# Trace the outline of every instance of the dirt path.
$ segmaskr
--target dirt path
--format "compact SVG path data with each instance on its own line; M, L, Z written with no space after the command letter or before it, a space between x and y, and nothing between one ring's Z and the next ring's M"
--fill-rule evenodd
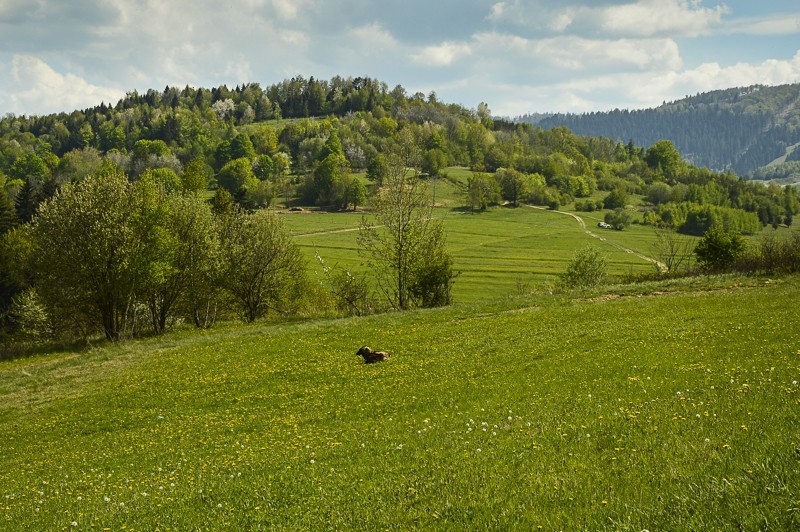
M647 256L609 240L603 236L599 235L588 229L586 224L583 218L573 213L558 210L552 211L549 209L544 207L528 205L529 207L540 210L547 211L569 216L575 219L586 234L603 242L617 249L633 255L643 260L651 263L657 266L661 272L666 272L666 265L652 258Z

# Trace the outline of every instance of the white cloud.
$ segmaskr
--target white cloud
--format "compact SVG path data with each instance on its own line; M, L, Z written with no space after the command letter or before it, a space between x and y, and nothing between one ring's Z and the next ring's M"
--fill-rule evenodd
M573 36L564 36L535 40L526 39L515 35L492 33L483 33L475 36L474 50L477 55L492 58L505 66L515 64L517 68L526 68L537 64L546 65L551 69L575 71L608 68L619 71L631 68L642 69L673 69L680 68L682 61L679 48L673 39L590 39Z
M459 59L472 53L471 46L465 43L446 42L439 45L425 47L418 53L412 54L412 58L415 62L430 66L440 67L449 66Z
M667 34L696 36L708 33L712 27L719 24L723 16L731 11L722 3L713 8L702 7L696 0L640 0L634 3L589 10L589 16L597 21L597 25L602 31L614 34L637 36L646 36Z
M721 23L723 17L731 11L725 4L719 3L713 7L705 7L697 0L640 0L596 6L589 2L570 2L550 3L535 1L512 0L494 5L487 19L495 23L502 23L534 29L545 29L559 33L587 34L599 34L608 38L617 37L645 37L663 35L674 37L679 35L694 36L706 34Z
M495 99L490 101L493 111L499 114L512 116L525 112L585 112L618 108L644 108L658 106L664 101L670 101L697 93L739 86L748 86L756 84L776 85L794 83L800 80L800 49L790 60L769 60L758 63L739 63L725 68L716 63L706 63L692 69L607 74L585 77L577 77L561 82L524 87L508 84L496 84L492 89Z
M126 93L122 90L94 85L73 74L61 75L39 58L27 55L15 55L10 65L6 65L3 70L8 72L5 83L0 83L0 93L8 96L0 96L0 107L6 111L21 114L35 113L43 114L83 108L98 105L102 102L116 103Z
M723 28L722 33L729 34L742 34L756 36L766 36L791 35L800 33L800 13L793 13L779 16L775 16L752 18L743 18L732 21Z

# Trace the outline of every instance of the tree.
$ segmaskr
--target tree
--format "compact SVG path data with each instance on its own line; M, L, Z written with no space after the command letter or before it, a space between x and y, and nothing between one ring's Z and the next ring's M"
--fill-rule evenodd
M34 153L29 153L16 160L8 171L10 179L17 179L23 181L30 182L34 185L39 185L51 172L41 157Z
M380 153L376 153L368 159L366 177L378 186L382 186L385 178L388 173L388 168L385 156Z
M257 157L253 164L253 171L257 178L262 181L268 180L272 177L274 166L272 158L266 154L262 154Z
M313 188L310 192L318 205L330 205L335 203L342 198L338 198L339 186L347 170L347 159L342 155L334 153L329 153L318 165L314 171L313 178Z
M223 188L218 188L212 201L212 210L215 215L221 218L224 218L232 214L234 207L234 202L233 197L230 192Z
M667 179L674 179L677 175L682 163L682 158L679 151L675 147L670 140L659 140L648 149L645 155L645 160L650 168L655 169L661 169Z
M694 252L697 258L699 266L707 272L723 272L730 268L746 251L747 244L743 237L737 233L728 232L717 226L712 226L704 235L695 248Z
M565 271L560 278L565 287L572 288L591 287L600 284L605 274L607 264L604 256L595 248L589 246L576 251L567 267Z
M116 340L122 337L137 278L135 267L141 236L133 232L132 221L134 210L133 188L124 174L108 162L98 173L78 183L65 185L57 196L43 204L31 226L34 262L40 294L52 309L56 309L59 315L78 320L79 324L90 327L99 324L108 339Z
M83 149L70 151L64 154L60 161L57 173L63 181L78 181L89 175L96 173L102 166L102 158L99 151L91 147L88 147Z
M605 215L605 222L611 225L614 230L622 230L630 226L633 216L631 211L622 207L618 207Z
M623 187L617 187L609 193L603 201L605 209L612 209L623 208L627 205L629 197L628 193Z
M356 211L358 206L365 204L367 197L367 191L365 186L361 180L355 177L352 177L346 191L346 201L345 208L351 203L353 207L353 211Z
M500 199L500 187L498 183L494 178L483 172L476 172L467 179L467 199L471 209L484 210L487 206L497 204Z
M158 221L151 232L156 234L147 241L151 254L147 277L140 284L139 293L149 308L153 331L157 334L163 332L179 306L192 318L198 327L209 325L208 312L209 304L214 295L218 265L219 247L218 234L210 205L197 195L183 195L161 196L157 199L161 204L152 205L150 219Z
M204 192L208 186L208 175L205 164L199 157L191 161L185 166L183 174L181 177L181 183L182 189L185 194L191 194L198 195Z
M245 133L238 133L230 142L230 158L235 159L244 158L250 160L255 159L256 152L250 137Z
M656 232L656 240L652 245L653 252L659 264L663 266L667 273L674 273L682 268L689 269L693 249L691 240L688 237L680 236L673 230L661 230Z
M514 207L517 207L519 202L527 198L533 190L533 181L531 177L516 170L512 169L500 169L496 172L495 177L500 185L503 199L511 202Z
M246 158L238 158L227 163L220 171L217 179L218 185L226 189L236 198L244 189L258 181L252 171L252 166L250 160Z
M387 158L389 171L385 186L373 201L374 221L363 216L358 239L360 246L359 252L376 271L379 287L394 308L402 310L435 302L441 304L442 299L436 295L449 291L453 277L449 254L446 250L444 233L440 221L432 219L432 208L423 183L419 179L416 170L408 170L404 157L393 155Z
M290 233L284 228L275 215L265 210L260 210L251 214L235 210L224 222L221 241L222 266L221 285L238 301L243 319L248 322L252 322L270 310L285 314L294 310L305 283L304 261L297 245L292 241Z
M648 186L645 196L646 200L654 205L664 204L670 201L672 194L672 188L664 182L658 182Z
M432 178L438 178L441 172L447 165L447 156L442 150L438 148L430 149L422 155L421 170Z

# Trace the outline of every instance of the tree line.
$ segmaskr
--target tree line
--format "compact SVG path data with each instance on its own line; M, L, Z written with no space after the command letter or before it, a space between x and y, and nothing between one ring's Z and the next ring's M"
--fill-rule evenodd
M303 274L246 280L237 267L259 258L247 255L260 239L281 250L291 269L298 265L292 242L265 210L275 205L357 210L369 204L384 231L365 223L360 240L367 262L373 261L382 299L395 308L447 304L454 272L444 244L445 236L420 200L423 187L449 177L447 168L458 165L473 170L462 186L465 205L477 212L492 205L529 203L557 208L574 203L578 208L611 210L616 228L628 224L631 195L646 197L644 222L699 235L712 226L753 233L762 225L790 224L800 208L797 189L748 183L730 172L720 173L689 164L670 141L658 140L648 148L607 138L576 135L565 126L549 129L493 118L486 103L473 110L439 101L435 93L412 95L369 78L319 80L297 77L263 89L257 84L209 89L187 87L131 93L115 104L44 116L7 116L0 120L0 235L3 239L0 309L9 324L27 308L28 316L45 315L62 330L102 330L110 339L146 328L158 333L177 319L205 326L225 312L253 320L267 312L296 313L313 289L302 285ZM369 311L368 282L351 272L328 270L328 296L337 307L357 313ZM66 279L103 280L114 286L88 295L67 284ZM50 261L43 250L58 249L61 239L89 247ZM111 252L102 273L68 267ZM398 203L416 205L412 215L385 210ZM419 253L426 245L437 253ZM89 235L106 238L99 245Z
M800 142L800 83L773 87L755 86L708 92L664 104L656 108L640 110L618 110L577 114L524 115L517 120L538 124L547 129L565 125L580 135L607 136L624 142L630 139L640 145L648 146L662 139L670 139L684 156L698 166L704 166L721 171L730 170L740 175L746 175L766 165L785 154L786 148Z

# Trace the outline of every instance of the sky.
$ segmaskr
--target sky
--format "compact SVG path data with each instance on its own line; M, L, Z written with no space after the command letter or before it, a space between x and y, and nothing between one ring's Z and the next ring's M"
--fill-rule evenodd
M800 3L795 0L599 0L593 1L487 0L0 0L0 114L41 115L116 102L128 92L176 86L212 87L257 82L264 87L295 76L319 78L368 76L387 83L390 89L399 83L410 93L435 91L439 100L472 108L485 101L494 115L511 117L534 112L584 112L651 107L700 92L756 84L774 85L800 82Z

